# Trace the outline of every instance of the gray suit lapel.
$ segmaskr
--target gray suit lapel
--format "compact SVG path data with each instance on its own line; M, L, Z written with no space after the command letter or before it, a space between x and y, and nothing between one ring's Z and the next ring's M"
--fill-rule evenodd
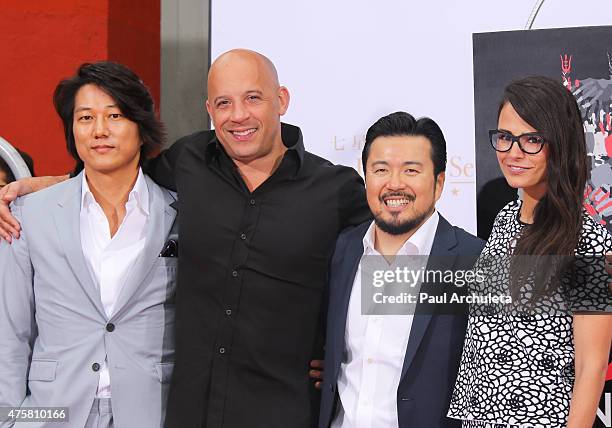
M123 311L129 301L137 290L142 284L158 259L159 254L163 247L174 222L176 215L176 210L170 206L175 200L172 195L158 186L147 176L145 176L146 183L148 187L149 197L149 208L150 216L147 222L145 235L146 237L145 246L143 250L136 260L121 290L117 300L112 318L118 317Z
M101 300L100 292L93 279L87 266L85 258L82 249L80 229L81 191L82 181L82 173L71 180L65 194L52 209L55 223L62 246L67 257L67 260L74 274L95 308L106 319L106 315Z

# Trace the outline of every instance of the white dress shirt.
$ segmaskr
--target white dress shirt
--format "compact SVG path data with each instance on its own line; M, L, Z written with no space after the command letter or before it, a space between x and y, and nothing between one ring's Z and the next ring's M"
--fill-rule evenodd
M398 427L397 402L397 389L399 385L405 354L413 320L413 315L362 315L361 306L361 262L353 283L348 310L345 331L345 350L338 381L338 392L340 399L339 412L332 423L331 428L391 428ZM433 242L439 219L439 214L435 212L404 244L396 255L429 255ZM364 256L381 255L374 248L375 234L373 221L363 239ZM388 268L395 269L394 262Z
M80 234L83 253L90 273L100 292L101 301L108 319L112 316L117 299L133 265L143 249L145 244L145 228L149 215L149 198L147 186L143 174L140 170L135 184L129 195L126 205L126 214L115 235L111 237L109 224L103 211L91 192L84 173L83 177L80 219ZM105 360L101 365L99 382L96 397L101 398L107 398L111 397L110 378L107 363Z

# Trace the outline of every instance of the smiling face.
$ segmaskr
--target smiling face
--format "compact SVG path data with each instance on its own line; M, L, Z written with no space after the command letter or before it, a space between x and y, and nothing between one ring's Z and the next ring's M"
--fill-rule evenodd
M395 235L412 233L434 213L435 204L440 197L443 189L445 175L443 171L435 177L434 166L431 156L431 142L423 136L382 136L374 139L367 158L365 175L367 200L375 219L376 225L384 232Z
M242 163L248 163L254 160L277 157L279 152L284 150L280 132L280 116L285 115L289 102L289 94L286 88L279 86L275 70L269 60L254 52L238 50L226 53L216 61L211 68L208 81L208 98L206 105L214 126L217 137L231 158Z
M73 132L77 150L79 156L84 163L86 171L94 171L107 174L122 171L130 171L137 170L139 164L141 143L137 124L124 116L113 98L97 86L92 84L88 84L81 87L76 94L74 106Z
M514 188L521 188L532 197L536 199L540 200L547 191L546 173L548 148L546 143L540 152L536 154L527 154L522 152L515 142L509 152L496 152L498 161L501 169L509 185ZM498 129L508 132L516 136L527 133L534 133L538 131L520 117L511 104L507 102L500 111L498 122Z

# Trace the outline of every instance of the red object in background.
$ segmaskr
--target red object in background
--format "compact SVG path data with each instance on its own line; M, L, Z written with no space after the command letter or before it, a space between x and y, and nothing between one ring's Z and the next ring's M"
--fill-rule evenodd
M72 169L74 162L66 152L62 126L52 105L53 90L61 79L73 75L80 63L107 59L121 62L134 70L149 87L159 107L160 76L160 1L134 0L127 2L104 0L91 3L81 0L41 0L34 2L24 2L17 0L2 1L2 12L0 16L0 39L3 43L0 58L0 135L15 146L31 155L34 160L37 175L54 175L63 174Z
M611 380L612 380L612 363L610 363L608 367L606 378L606 381Z

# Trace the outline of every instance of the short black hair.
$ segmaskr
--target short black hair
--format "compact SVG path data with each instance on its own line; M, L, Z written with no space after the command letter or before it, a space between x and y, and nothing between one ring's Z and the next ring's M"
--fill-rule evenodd
M14 181L15 181L15 177L12 171L6 161L1 157L0 158L0 172L4 173L6 177L6 184L10 183Z
M416 119L410 114L405 112L395 112L379 119L369 128L366 134L365 142L362 153L362 160L363 170L365 174L367 161L372 143L377 137L398 136L421 136L427 138L431 144L431 157L434 167L434 176L437 177L439 173L444 172L446 167L447 158L446 149L446 142L442 131L435 121L427 117Z
M6 161L0 156L0 171L4 172L6 177L6 184L10 183L16 180L16 178L13 172ZM14 149L19 153L29 170L31 176L35 177L34 170L34 166L33 159L26 153L16 148Z
M77 170L82 168L82 162L78 155L73 132L73 122L75 98L79 89L85 85L90 84L95 85L105 92L113 99L124 116L137 124L140 138L142 142L140 163L142 163L147 156L163 143L165 135L163 125L156 117L154 100L149 90L135 73L127 67L119 63L108 61L101 61L94 63L85 63L80 66L73 77L63 80L59 83L54 92L53 101L55 108L63 123L65 137L68 151L77 162Z

